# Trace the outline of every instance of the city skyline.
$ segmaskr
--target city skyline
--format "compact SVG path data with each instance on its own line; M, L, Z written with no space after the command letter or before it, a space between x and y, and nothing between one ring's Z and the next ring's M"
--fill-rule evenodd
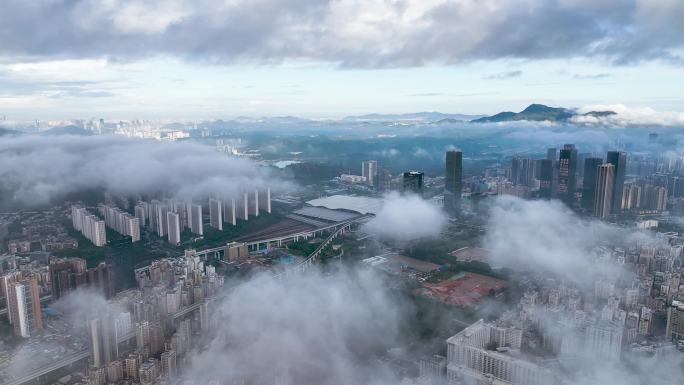
M684 0L0 0L0 384L18 385L682 385L684 365Z

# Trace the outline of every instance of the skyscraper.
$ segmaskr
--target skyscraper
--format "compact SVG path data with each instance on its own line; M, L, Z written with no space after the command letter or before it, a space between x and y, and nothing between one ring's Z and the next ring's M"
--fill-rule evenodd
M236 226L236 199L232 198L233 199L227 199L224 203L224 208L223 212L224 216L223 218L225 222L231 225ZM269 197L269 207L270 205L270 196ZM268 193L270 194L270 189Z
M259 191L257 190L253 190L255 191L248 193L249 197L248 201L249 205L249 214L253 216L259 216L260 209L259 204Z
M596 182L594 205L594 216L601 218L606 218L610 215L611 211L614 176L614 166L608 163L600 165L597 169Z
M392 178L390 173L389 170L383 168L378 171L378 179L376 188L378 192L386 192L390 190L391 188L391 182Z
M582 207L587 210L593 211L596 188L596 183L598 168L602 163L602 158L586 158L584 162L584 172L581 203Z
M555 148L548 148L547 151L547 155L546 159L550 160L554 163L557 159L557 149Z
M167 219L168 227L167 231L168 237L168 242L174 245L179 245L181 241L180 234L180 217L178 213L173 212L169 211L167 214Z
M421 196L423 195L424 185L424 173L415 171L409 171L403 173L403 192L409 192L414 193Z
M264 188L266 189L259 190L258 194L259 200L258 198L259 207L261 211L266 211L269 215L272 211L271 198L271 193L270 188Z
M627 162L626 157L626 153L621 151L608 151L606 161L614 166L614 173L613 192L611 204L611 212L615 214L620 212L622 207L622 200L626 168Z
M168 229L168 224L167 220L168 220L167 214L169 211L167 205L163 204L156 205L157 215L157 227L158 237L162 237L166 236Z
M18 282L10 283L8 286L7 298L8 312L9 317L13 325L15 335L23 337L30 337L35 330L42 329L42 320L40 302L39 289L36 277L29 277Z
M94 318L90 320L88 324L89 330L91 359L93 366L98 368L106 365L118 358L118 347L116 331L113 317L109 314L100 318Z
M462 165L462 151L446 151L446 157L445 192L445 205L453 209L457 209L460 207L460 203L462 191L462 176L463 172Z
M553 171L553 160L546 159L538 160L540 172L539 173L538 179L540 183L539 188L539 197L545 199L550 199L552 196L552 181L554 172Z
M223 205L222 201L215 199L210 199L209 201L210 221L210 225L218 230L222 230L223 224L223 215L222 208L223 210Z
M160 358L162 375L168 379L173 379L177 376L176 356L176 352L172 349L166 351L162 353Z
M106 235L105 222L96 216L89 213L86 208L76 206L72 206L71 209L73 227L80 232L96 246L100 247L106 245Z
M573 144L567 144L560 150L558 169L558 186L557 197L570 206L573 206L574 200L574 196L576 189L576 185L577 151Z
M190 204L190 228L192 233L200 235L203 235L202 209L201 205Z
M376 185L378 169L377 165L377 161L373 160L370 160L362 162L362 176L366 178L366 183L370 186L374 186Z

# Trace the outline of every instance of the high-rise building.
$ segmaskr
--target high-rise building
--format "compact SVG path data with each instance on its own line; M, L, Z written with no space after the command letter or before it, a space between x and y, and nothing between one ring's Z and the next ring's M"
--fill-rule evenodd
M161 362L161 371L162 375L168 379L173 379L177 376L176 356L176 352L173 350L167 350L161 354L160 360Z
M236 215L236 199L232 199L228 199L224 201L224 207L223 214L224 214L223 218L225 222L235 227L237 218ZM270 196L269 197L269 208L270 206ZM268 194L270 195L270 189Z
M140 226L145 226L147 222L147 214L148 210L145 205L148 203L144 202L139 202L134 208L135 217L138 218Z
M168 238L168 242L173 245L179 245L181 241L180 230L180 217L178 213L173 212L169 211L167 214L167 221L168 227L167 232Z
M78 206L72 206L71 210L73 227L84 235L84 237L91 241L96 246L100 247L106 245L106 235L105 222L101 220L96 216L89 213L86 208Z
M269 215L272 211L271 202L271 193L270 188L264 188L264 189L258 191L259 201L259 207L261 211L266 211Z
M422 196L424 189L424 173L415 171L409 171L403 173L403 191L409 193L413 193Z
M154 384L158 377L160 373L160 366L157 360L151 358L146 361L141 363L139 367L138 373L138 377L139 381L142 385Z
M141 350L148 346L150 342L150 326L148 321L141 321L136 326L136 347Z
M97 368L103 367L118 358L118 343L114 319L109 314L99 318L91 319L88 323L89 328L90 348L92 365Z
M189 212L190 214L190 229L192 233L199 235L203 235L202 207L201 205L191 204Z
M557 149L555 148L548 148L547 150L547 154L546 159L550 160L555 163L558 158L557 157Z
M608 163L600 165L597 169L595 194L594 205L594 216L601 218L607 218L611 213L614 176L614 166Z
M362 176L366 178L366 183L370 186L375 186L377 183L377 176L378 172L377 161L374 160L362 161Z
M391 182L392 178L389 170L383 168L378 171L377 185L376 187L378 192L387 192L391 190Z
M260 191L256 190L253 192L251 192L247 195L249 196L248 200L249 206L249 214L253 216L259 216L260 209L259 204L259 192Z
M128 213L123 211L116 207L108 205L99 205L98 208L100 213L104 218L105 224L120 234L131 237L132 242L136 242L140 240L140 218L132 216ZM140 214L136 210L136 215Z
M445 189L446 190L445 197L445 205L455 209L460 208L460 201L462 193L462 178L463 174L462 155L462 151L447 151L446 154ZM447 203L447 196L451 199Z
M539 174L537 179L539 180L539 197L545 199L550 199L552 196L553 165L553 160L546 159L538 160L539 166Z
M574 204L574 195L576 191L577 167L577 151L573 144L566 144L560 152L558 167L558 176L557 197L572 207Z
M684 302L676 300L673 300L671 306L667 308L667 315L666 338L668 340L673 340L675 341L684 340Z
M160 237L164 237L167 235L168 227L168 218L167 214L170 210L166 204L159 204L156 206L157 226L157 235Z
M622 207L622 200L627 161L626 153L621 151L608 151L606 162L612 164L614 167L614 171L613 192L611 204L611 212L615 214L620 212Z
M49 268L51 288L51 293L54 299L58 299L64 296L67 292L83 286L89 286L98 290L107 298L113 297L115 293L114 276L113 271L109 265L104 262L93 268L87 269L85 260L78 258L70 258L66 259L54 259L50 261Z
M596 189L596 183L598 168L603 162L601 158L586 158L584 162L584 172L581 203L583 208L587 210L593 211Z
M210 226L219 230L223 230L223 202L220 200L211 198L209 201Z
M137 380L138 376L138 369L142 361L142 355L136 354L130 354L124 361L124 374L127 379Z
M516 156L512 158L510 181L515 185L526 186L531 187L534 183L534 163L531 159Z
M7 309L9 317L13 326L15 335L23 337L30 337L34 331L42 329L42 320L40 302L40 295L37 278L33 276L8 285L7 300Z
M236 217L243 220L248 220L249 216L249 208L248 193L245 193L238 196L236 200Z
M121 361L117 360L110 362L106 367L106 375L108 383L116 383L123 379L123 366Z
M516 350L520 348L522 337L522 330L514 328L501 328L485 323L481 319L447 340L447 377L450 381L462 377L466 378L465 383L489 384L544 385L555 383L551 370L540 366L534 362L523 359L521 355L507 354L508 350Z

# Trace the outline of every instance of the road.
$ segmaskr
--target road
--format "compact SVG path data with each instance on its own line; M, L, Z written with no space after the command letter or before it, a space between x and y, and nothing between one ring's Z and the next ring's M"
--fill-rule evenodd
M20 377L5 383L2 385L20 385L31 381L39 377L86 359L90 356L90 351L86 349L65 357L47 366L42 367ZM120 343L131 339L136 335L135 330L121 337L118 341Z

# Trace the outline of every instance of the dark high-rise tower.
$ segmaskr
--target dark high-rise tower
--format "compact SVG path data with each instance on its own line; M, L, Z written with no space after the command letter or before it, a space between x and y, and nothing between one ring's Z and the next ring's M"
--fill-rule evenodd
M546 159L550 160L553 162L555 162L557 158L557 152L556 148L548 148L547 151L547 155Z
M612 164L614 167L614 174L613 189L611 207L611 213L620 213L622 206L622 199L627 160L626 162L626 153L621 151L608 151L606 162Z
M403 173L403 192L411 192L421 196L423 195L424 179L424 173L415 171L409 171Z
M460 202L462 191L462 177L463 173L462 160L462 151L447 151L446 154L445 195L445 205L449 208L456 209L460 207Z
M597 169L595 198L594 203L594 215L600 218L605 218L609 216L611 212L612 199L614 175L614 166L609 163L600 165Z
M446 154L446 168L445 189L453 193L461 194L462 190L462 151L448 151Z
M538 160L539 166L539 178L538 178L540 182L539 193L540 198L549 199L552 197L552 193L553 169L553 160L547 159Z
M570 206L572 206L574 202L574 196L576 189L576 185L577 151L573 144L567 144L560 150L558 169L558 186L557 197Z
M593 211L596 188L596 181L598 168L604 161L600 158L586 158L584 162L584 174L582 190L582 200L581 198L582 208Z

